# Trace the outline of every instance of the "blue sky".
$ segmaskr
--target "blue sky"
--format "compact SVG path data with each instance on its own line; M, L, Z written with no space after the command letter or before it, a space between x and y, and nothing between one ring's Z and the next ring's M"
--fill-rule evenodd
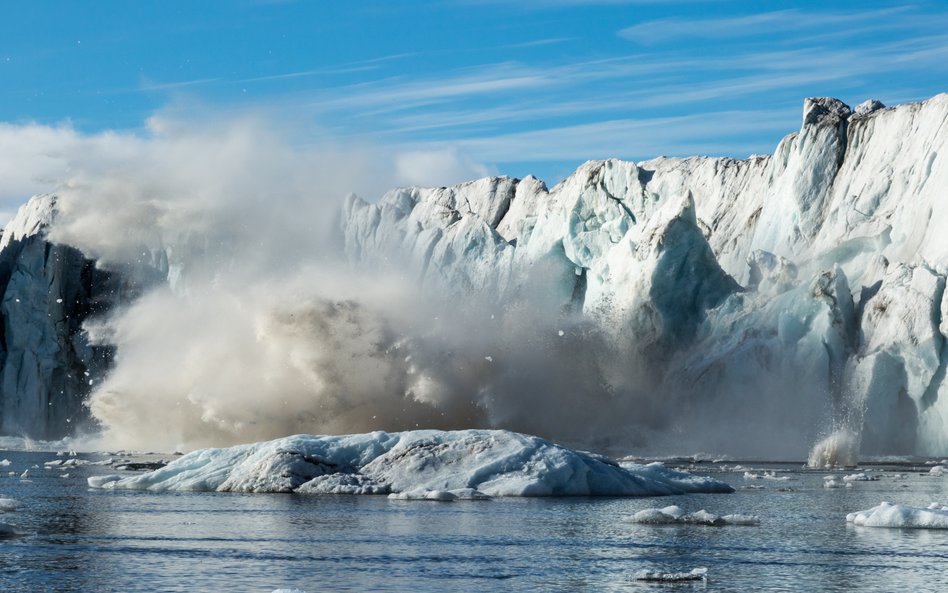
M923 99L948 89L948 3L942 1L894 2L747 2L739 0L536 0L278 1L102 1L92 2L4 2L0 31L0 121L10 126L68 126L83 135L113 130L148 136L147 120L156 114L176 113L196 118L251 110L274 114L293 125L299 142L328 138L343 145L365 143L404 151L447 152L462 165L452 175L489 171L521 177L530 173L554 183L587 159L613 157L640 159L661 155L715 154L741 157L772 150L780 137L798 128L803 97L832 95L854 104L872 96L888 104Z

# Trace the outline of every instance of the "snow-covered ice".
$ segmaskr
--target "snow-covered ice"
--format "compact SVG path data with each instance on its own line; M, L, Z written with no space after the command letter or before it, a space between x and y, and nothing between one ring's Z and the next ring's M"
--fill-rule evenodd
M204 449L182 456L160 469L132 477L113 475L88 477L89 486L97 488L154 490L384 494L446 498L490 496L634 496L680 494L694 492L733 492L732 488L723 482L666 468L659 463L619 465L603 457L571 450L540 438L507 431L491 430L435 431L423 430L394 433L377 432L357 435L333 436L298 435L275 440L221 449Z
M907 528L928 529L948 529L948 507L934 502L926 508L919 508L883 502L881 504L873 508L848 514L846 520L856 526L873 527Z

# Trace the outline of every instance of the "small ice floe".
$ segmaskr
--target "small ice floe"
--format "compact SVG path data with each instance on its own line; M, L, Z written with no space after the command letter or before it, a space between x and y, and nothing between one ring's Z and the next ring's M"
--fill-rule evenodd
M82 466L91 464L88 460L74 458L70 458L65 460L59 459L43 463L45 467L50 468L56 467L61 468Z
M306 593L308 592L298 589L276 589L271 592L274 593Z
M20 479L28 479L29 477L29 469L25 470L20 474Z
M0 498L0 512L11 512L16 510L22 507L22 504L18 501L14 499L6 498Z
M936 465L929 470L929 474L932 476L945 476L948 471L943 465Z
M462 489L446 490L431 489L433 490L420 489L388 494L388 498L395 500L422 500L446 502L451 502L459 500L490 500L489 496L475 489L467 488Z
M676 504L662 508L650 508L639 511L630 517L629 521L640 524L653 525L687 524L694 525L719 526L737 525L742 526L755 526L760 524L759 517L751 515L731 514L721 516L710 513L703 509L692 513L688 513Z
M784 481L788 481L792 478L788 476L778 476L775 471L769 471L756 472L746 471L744 473L744 480L761 480Z
M853 486L852 482L848 481L838 480L836 476L831 475L823 477L823 487L827 489L848 488L852 488Z
M872 527L906 528L923 529L948 529L948 506L937 503L932 503L926 508L919 508L885 502L871 509L848 514L846 518L847 522L857 526Z
M7 467L11 465L11 462L7 459L3 459L1 460L0 461L0 467Z
M707 569L703 567L699 567L687 572L668 573L659 571L640 570L633 575L633 579L637 581L656 582L676 582L703 581L707 579Z
M880 477L876 476L870 476L863 472L859 473L846 475L842 478L844 482L853 482L874 481L878 481Z

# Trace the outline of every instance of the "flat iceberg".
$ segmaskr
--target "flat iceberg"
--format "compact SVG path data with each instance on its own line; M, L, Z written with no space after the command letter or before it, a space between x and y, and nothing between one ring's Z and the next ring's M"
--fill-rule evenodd
M622 466L602 456L572 450L541 438L502 430L472 430L454 431L418 430L395 433L378 432L338 436L297 435L274 440L237 446L194 451L157 470L130 477L114 475L89 477L88 485L95 488L164 491L206 491L389 494L399 498L418 498L442 500L505 496L639 496L734 492L732 487L720 481L670 469L656 463L646 465L628 464Z
M934 502L926 508L919 508L884 502L873 508L848 514L846 518L847 522L857 526L872 527L907 528L924 529L948 529L948 507Z

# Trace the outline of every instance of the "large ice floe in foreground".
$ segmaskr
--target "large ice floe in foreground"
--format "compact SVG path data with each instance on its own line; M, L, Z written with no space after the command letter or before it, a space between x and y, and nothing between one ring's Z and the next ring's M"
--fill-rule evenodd
M476 499L488 496L634 496L733 492L732 488L723 482L666 468L659 464L620 466L607 458L562 447L540 438L507 431L491 430L435 431L423 430L394 433L379 432L341 436L297 435L266 442L192 452L155 471L133 477L101 476L89 478L90 487L163 491L213 491L345 494L391 494L398 498L421 498L433 500Z
M934 502L926 508L919 508L885 502L881 504L873 508L848 514L846 520L856 526L925 529L948 529L948 507Z

